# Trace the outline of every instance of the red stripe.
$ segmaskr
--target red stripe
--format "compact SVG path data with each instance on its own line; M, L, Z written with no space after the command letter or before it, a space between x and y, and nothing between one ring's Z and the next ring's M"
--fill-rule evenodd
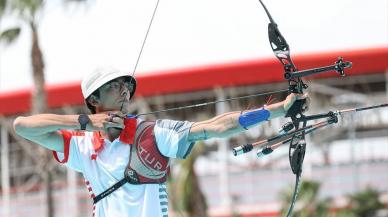
M70 139L71 141L72 133L70 131L62 130L61 131L57 131L62 135L63 139L64 147L64 157L62 161L60 160L59 159L56 151L53 151L53 155L56 160L60 163L66 163L68 161L69 153Z
M100 132L99 131L95 131L94 133L93 131L93 136L92 141L94 150L97 154L99 152L103 149L104 143L104 138L102 137ZM91 157L93 161L94 160L96 159L94 158L93 160L93 154Z
M96 160L97 156L97 154L91 154L91 160Z
M223 87L248 85L279 82L284 82L281 64L273 57L265 59L200 67L195 67L184 69L155 72L151 74L136 76L139 83L136 96L150 96L211 89L216 86ZM347 71L347 75L354 75L374 73L384 73L388 68L388 46L380 48L373 48L358 50L328 52L324 53L301 55L295 55L293 59L297 67L301 70L308 68L323 66L329 64L333 64L337 56L343 56L345 60L353 62L353 68ZM81 93L80 82L75 82L58 85L51 85L46 87L49 107L54 108L61 107L65 105L82 105L84 101ZM25 89L16 91L0 93L0 115L11 115L30 111L31 97L31 89ZM326 77L331 76L338 76L333 73L323 75Z
M95 193L94 195L93 190L91 186L90 187L90 182L86 179L85 178L85 183L87 186L88 191L92 194L90 196L92 199L95 198ZM93 205L93 209L92 214L93 217L95 216L95 211L96 207L97 206Z

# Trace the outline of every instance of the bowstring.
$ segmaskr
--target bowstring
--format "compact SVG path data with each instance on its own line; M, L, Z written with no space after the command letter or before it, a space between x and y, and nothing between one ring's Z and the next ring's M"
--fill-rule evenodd
M144 49L145 44L149 34L154 18L158 8L159 2L161 0L157 0L157 2L154 9L150 22L148 26L147 31L144 38L139 54L133 70L133 72L131 76L133 78L136 72L137 67L143 51Z
M144 47L148 37L152 24L158 8L160 0L157 0L155 7L146 32L141 48L139 53L130 79L129 84L131 84L134 79L134 78L138 64L139 62L144 49ZM167 184L165 183L158 182L159 186L164 185L163 191L166 193L168 199L170 198L168 193L167 190ZM120 111L122 111L123 107L125 101L124 100L121 106ZM181 217L183 216L179 209L178 212ZM126 94L128 94L127 91Z
M138 114L137 117L146 115L159 113L177 110L192 108L210 105L222 102L231 101L239 99L247 98L251 97L258 96L270 95L278 93L288 92L288 88L287 90L274 91L265 93L255 94L245 96L230 98L228 99L209 102L186 106L178 107L167 109L150 112L146 113ZM146 42L157 11L159 4L160 0L157 0L156 4L153 11L146 33L139 52L133 71L131 75L129 83L131 84L134 79L135 74L143 52L144 48ZM163 188L163 189L169 199L169 196L166 188ZM122 111L123 107L125 101L123 101L120 108L120 111ZM178 208L179 215L182 216L182 214ZM125 94L129 94L126 91ZM159 183L160 186L163 183Z
M158 8L159 2L161 0L157 0L156 4L154 8L153 13L150 20L146 33L141 46L136 62L132 73L130 79L129 84L131 84L134 79L135 74L137 69L138 64L141 58L144 48L146 42L151 28L152 24ZM123 101L121 106L120 111L122 111L123 107L125 101Z
M212 101L208 102L190 105L177 107L160 110L143 113L136 115L136 117L148 115L152 114L156 114L166 112L172 111L185 109L194 108L211 105L219 103L224 102L232 101L242 99L254 97L271 95L281 93L288 92L288 89L285 89L281 90L267 92L254 94L237 97L228 98L228 99Z
M159 110L151 112L143 113L136 115L137 117L142 116L172 111L186 109L193 108L210 105L216 104L222 102L230 101L258 96L263 96L275 94L279 93L288 92L288 88L287 90L283 90L267 92L265 93L255 94L238 97L231 98L223 100L214 101L203 103L186 106L176 107L167 109ZM130 79L129 83L131 84L134 79L135 74L144 49L145 44L147 40L149 33L159 5L159 0L157 0L157 2L153 11L144 39L138 56L132 73ZM120 111L122 111L124 104L125 101L123 101L120 108ZM125 96L129 93L125 92Z

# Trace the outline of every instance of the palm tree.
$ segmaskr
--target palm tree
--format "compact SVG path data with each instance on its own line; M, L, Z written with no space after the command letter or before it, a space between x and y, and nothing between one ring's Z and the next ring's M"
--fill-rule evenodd
M44 89L45 84L44 69L44 61L42 52L39 43L38 27L37 16L40 10L44 6L44 2L41 0L26 1L20 0L16 0L10 1L2 0L2 6L1 15L15 15L22 21L27 24L31 33L32 46L30 52L33 78L34 82L34 87L32 92L31 111L34 114L46 112L47 108L47 98ZM46 191L47 213L48 217L54 217L54 207L52 195L52 189L51 185L52 181L52 174L47 170L42 176ZM9 44L10 44L16 40L20 34L21 30L21 26L17 26L7 29L0 33L0 40ZM42 157L47 163L48 156L47 152L41 152L39 153L44 153ZM43 164L47 164L44 161Z
M39 22L39 17L45 5L45 0L0 0L0 18L6 16L12 16L25 23L31 33L31 38L32 44L30 52L34 87L32 92L31 109L31 113L35 114L47 112L47 98L45 90L44 59L42 51L39 42L39 36L38 32ZM51 185L52 179L52 173L48 170L44 170L47 172L42 175L46 188L47 212L48 217L54 217L54 206L52 196L52 189ZM22 26L17 26L6 29L0 32L0 42L3 42L8 45L16 40L22 30ZM43 165L46 165L50 161L49 152L42 152ZM64 0L64 2L69 2L73 0ZM76 0L80 2L84 0Z
M1 16L8 15L15 16L29 27L31 34L32 45L30 53L31 57L31 61L33 77L34 81L34 88L32 94L32 101L31 110L33 114L45 112L47 110L46 95L44 88L45 83L44 72L44 64L43 55L39 44L38 27L38 16L41 10L44 6L44 0L1 0ZM16 26L5 30L0 33L0 40L9 44L16 40L20 34L21 30L21 26Z
M170 188L169 187L172 196L171 201L175 210L179 213L182 211L186 214L187 217L207 217L207 208L206 199L200 187L198 178L194 168L194 164L196 160L201 154L204 150L204 143L198 142L192 152L187 159L180 161L180 171L175 180L169 182Z

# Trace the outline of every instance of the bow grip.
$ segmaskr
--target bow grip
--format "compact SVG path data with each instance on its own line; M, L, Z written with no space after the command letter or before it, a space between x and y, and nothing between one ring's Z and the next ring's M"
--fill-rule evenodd
M285 117L294 117L299 118L303 115L302 113L306 111L307 107L305 106L306 104L306 99L299 99L297 100L296 100L287 112ZM298 117L296 116L301 115Z

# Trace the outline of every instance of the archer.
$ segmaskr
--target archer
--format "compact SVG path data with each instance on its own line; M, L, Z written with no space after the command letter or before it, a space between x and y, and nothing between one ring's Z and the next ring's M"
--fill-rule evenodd
M254 126L277 117L284 117L289 109L297 99L303 99L304 95L291 93L284 101L253 110L229 112L204 121L196 122L169 120L165 119L152 122L144 121L140 118L126 115L129 110L130 102L136 91L136 81L134 77L115 69L109 68L94 71L83 79L81 86L83 96L86 104L91 114L60 115L56 114L40 114L16 118L14 122L14 128L17 134L46 148L53 151L54 157L67 167L83 174L94 201L94 217L117 216L136 216L151 217L168 215L168 200L166 192L166 183L167 172L170 166L170 158L186 158L196 141L204 140L212 138L225 138L241 133Z

